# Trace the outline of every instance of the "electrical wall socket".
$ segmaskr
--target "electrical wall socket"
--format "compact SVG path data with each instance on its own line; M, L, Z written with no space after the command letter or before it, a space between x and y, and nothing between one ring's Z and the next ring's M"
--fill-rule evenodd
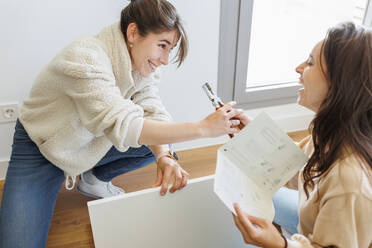
M0 104L0 123L3 123L14 122L17 120L18 116L18 103L2 103L4 104Z

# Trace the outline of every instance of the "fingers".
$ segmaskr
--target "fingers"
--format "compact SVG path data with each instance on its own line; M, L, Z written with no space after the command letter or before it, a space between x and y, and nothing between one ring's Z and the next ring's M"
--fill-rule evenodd
M229 127L228 132L229 134L238 133L240 131L239 124L240 126L240 121L236 119L231 119L229 122Z
M174 178L172 187L169 190L170 193L174 193L177 190L179 190L183 188L187 185L187 181L189 177L189 174L184 170L183 170L177 162L171 159L165 159L161 161L160 160L160 164L158 164L158 172L157 181L155 185L153 186L159 186L161 185L160 193L161 195L165 195L168 189L168 187L172 180Z
M256 225L260 227L268 226L267 225L267 223L270 223L265 219L264 219L253 216L248 215L247 218L250 222L251 224Z
M236 102L235 101L231 101L229 102L224 104L224 106L220 108L220 110L225 112L226 111L230 111L235 104L236 106Z
M231 119L235 117L243 114L244 112L240 109L231 109L230 111L226 112L226 117L229 119Z
M245 240L245 236L247 236L247 234L243 226L239 220L238 217L233 214L233 216L235 224L242 234Z
M228 131L229 134L234 134L239 132L241 130L237 127L230 127L230 129Z
M179 166L176 168L177 170L176 172L177 176L175 176L175 181L171 189L170 190L171 193L175 192L176 190L180 190L186 186L187 185L187 181L189 177L189 174Z
M219 111L221 111L225 113L227 113L227 118L230 119L232 118L235 119L239 120L243 125L247 125L249 123L250 119L245 115L243 110L241 109L233 109L232 107L237 104L236 103L237 102L233 101L226 103L224 106L219 109ZM241 124L239 123L240 124L235 124L237 125ZM236 118L233 118L234 117Z
M251 244L257 245L261 247L284 247L286 242L275 227L270 221L265 219L252 216L245 214L240 208L237 203L234 203L234 207L237 214L235 222L244 237L245 241Z
M246 243L250 244L254 244L253 239L252 241L250 237L244 228L242 224L238 218L238 217L233 214L233 216L235 224L241 233L242 236L245 242Z
M176 170L174 174L174 182L170 190L171 193L175 192L176 190L180 188L182 181L182 177L183 177L180 170L179 171L177 167Z
M171 170L167 170L167 168L164 172L163 177L163 179L161 187L160 193L162 196L165 195L168 189L169 182L171 177Z
M238 119L239 119L242 125L246 126L251 120L246 114L243 113L237 116L234 117Z
M157 179L154 185L152 186L155 187L159 187L162 183L162 179L163 177L161 169L158 167L157 168Z
M237 216L242 225L246 231L249 235L250 236L254 236L255 232L255 228L248 218L247 217L240 208L238 204L236 202L234 205L234 208L237 214Z
M241 127L241 122L239 118L233 118L236 116L243 115L243 111L240 109L234 109L231 107L237 103L235 102L229 102L215 112L211 114L201 121L201 126L203 130L203 136L210 137L214 137L219 136L225 134L231 134L238 133L242 127Z
M181 169L182 171L182 175L183 175L180 189L184 188L186 186L190 175L185 170Z
M236 119L231 119L230 122L231 126L236 126L240 125L240 120Z

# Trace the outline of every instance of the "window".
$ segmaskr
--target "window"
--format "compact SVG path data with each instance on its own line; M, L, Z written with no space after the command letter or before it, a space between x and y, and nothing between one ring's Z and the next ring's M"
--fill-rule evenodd
M246 0L221 0L220 43L218 86L218 93L225 101L235 99L243 108L250 108L295 102L299 86L297 82L299 77L295 71L295 67L306 59L316 43L324 38L328 28L342 21L352 21L357 24L371 24L372 18L367 10L369 6L369 0Z

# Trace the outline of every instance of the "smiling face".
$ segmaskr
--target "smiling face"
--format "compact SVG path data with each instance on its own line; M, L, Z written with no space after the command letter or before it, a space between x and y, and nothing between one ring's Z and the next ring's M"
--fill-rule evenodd
M134 22L128 25L127 34L127 43L131 58L133 69L137 70L143 77L147 77L154 72L157 67L161 65L168 65L169 55L171 51L176 45L179 38L176 30L166 31L158 34L156 33L150 33L145 36L141 36L138 31L137 26Z
M299 104L315 112L317 112L323 101L327 95L328 89L329 87L325 76L323 72L327 71L323 67L323 71L322 70L320 60L325 61L321 53L321 48L323 41L321 41L314 47L308 59L296 68L296 72L300 74L300 82L304 87L299 90L299 96L297 100L298 104ZM326 63L322 63L323 65Z

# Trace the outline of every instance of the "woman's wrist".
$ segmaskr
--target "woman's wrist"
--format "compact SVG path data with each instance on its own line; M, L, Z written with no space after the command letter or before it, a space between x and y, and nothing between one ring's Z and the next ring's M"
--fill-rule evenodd
M204 120L201 120L201 121L194 123L196 132L197 132L197 136L200 137L208 137L206 125L205 126Z
M169 158L173 159L173 160L177 161L177 160L170 151L169 149L167 152L162 152L158 154L157 154L156 158L156 162L159 163L159 160L166 157Z

